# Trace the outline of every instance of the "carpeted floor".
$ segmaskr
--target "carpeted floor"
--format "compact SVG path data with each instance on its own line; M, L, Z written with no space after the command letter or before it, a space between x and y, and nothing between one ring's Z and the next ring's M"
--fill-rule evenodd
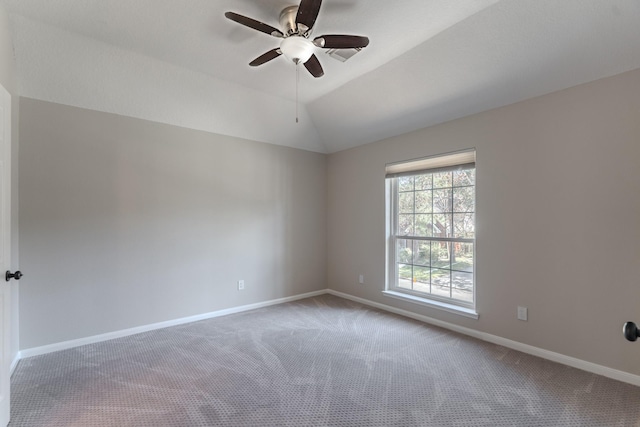
M305 300L146 333L22 360L12 378L12 426L359 426L640 426L640 388L601 377L327 295Z

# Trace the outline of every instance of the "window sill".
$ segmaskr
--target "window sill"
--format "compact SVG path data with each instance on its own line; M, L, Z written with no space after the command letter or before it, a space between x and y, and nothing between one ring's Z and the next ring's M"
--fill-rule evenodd
M382 292L386 296L397 299L410 302L429 307L445 311L451 313L474 319L478 319L479 315L475 310L442 302L394 291L387 290Z

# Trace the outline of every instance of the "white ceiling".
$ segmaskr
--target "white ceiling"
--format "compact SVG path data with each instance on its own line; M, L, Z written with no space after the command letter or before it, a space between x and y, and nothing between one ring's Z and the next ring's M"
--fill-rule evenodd
M372 44L344 64L318 51L326 76L315 80L301 68L300 93L300 123L295 123L295 66L281 57L256 69L247 65L253 58L277 46L279 40L224 19L224 11L233 11L276 26L280 10L291 3L286 0L0 0L0 4L10 12L21 95L250 139L321 152L334 152L640 67L640 0L374 0L324 0L313 35L343 33L369 36Z

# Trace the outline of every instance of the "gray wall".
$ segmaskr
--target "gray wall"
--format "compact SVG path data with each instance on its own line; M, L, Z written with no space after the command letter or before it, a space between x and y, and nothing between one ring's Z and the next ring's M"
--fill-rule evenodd
M19 247L18 228L19 224L18 205L18 161L19 147L18 143L19 131L19 96L17 96L16 68L8 14L2 6L0 6L0 83L12 96L12 166L12 204L11 231L12 235L11 258L11 267L13 271L19 269ZM19 287L17 282L13 281L9 285L11 289L11 343L10 356L13 361L19 352L19 332L18 311Z
M640 321L640 243L640 70L627 73L347 151L330 155L328 166L328 280L331 288L343 292L624 371L640 374L640 346L624 341L620 327L627 320ZM472 147L477 148L477 308L481 318L474 320L382 296L385 279L385 164ZM529 322L516 321L516 305L529 307ZM358 273L365 275L365 285L358 284Z
M130 118L23 98L20 104L20 210L21 266L25 272L20 295L20 347L25 349L322 289L326 288L326 155L228 137ZM247 289L238 292L236 281L244 278Z

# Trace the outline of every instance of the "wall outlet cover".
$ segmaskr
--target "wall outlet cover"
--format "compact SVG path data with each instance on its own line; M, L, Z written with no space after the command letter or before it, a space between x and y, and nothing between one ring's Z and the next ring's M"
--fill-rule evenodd
M518 306L517 313L517 317L519 320L526 321L528 320L528 311L527 307Z

